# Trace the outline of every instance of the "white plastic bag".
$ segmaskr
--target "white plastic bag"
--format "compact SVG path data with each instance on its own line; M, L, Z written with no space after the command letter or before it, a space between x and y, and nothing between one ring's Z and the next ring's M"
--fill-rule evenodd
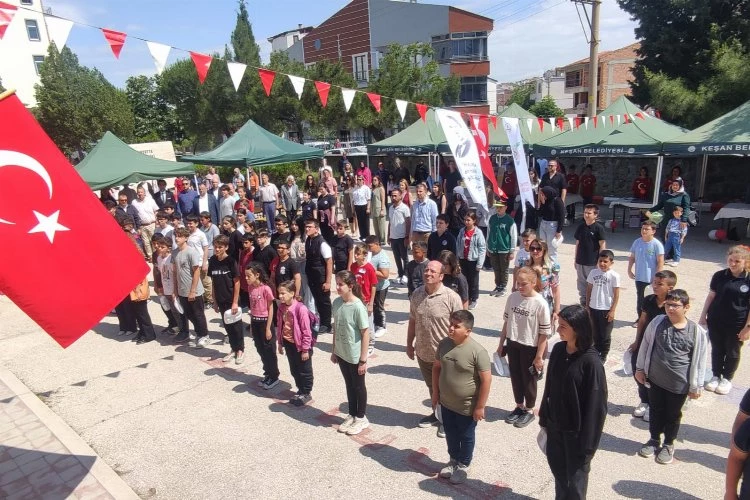
M440 404L438 403L435 409L435 416L437 419L441 424L443 423L442 412L442 408Z
M183 308L179 298L175 298L173 302L174 308L179 314L184 314L184 308Z
M506 357L501 357L496 351L493 355L493 365L495 368L497 374L501 377L510 377L510 372L508 362Z
M242 311L239 307L236 314L232 314L232 310L230 309L226 310L223 314L224 324L232 324L240 321L242 316Z
M167 311L171 311L171 303L170 299L166 296L160 294L159 299L160 303L163 309Z

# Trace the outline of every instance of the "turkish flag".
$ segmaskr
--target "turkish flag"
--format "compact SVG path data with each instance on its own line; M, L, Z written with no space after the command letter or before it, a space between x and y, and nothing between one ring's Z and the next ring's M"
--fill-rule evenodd
M0 289L64 348L70 345L99 322L147 275L149 269L141 255L100 201L15 95L0 98L0 239L4 242L0 264Z
M493 166L489 156L489 132L488 117L485 115L471 115L470 123L473 136L478 149L481 167L483 175L489 180L495 194L502 198L507 198L504 192L499 188Z

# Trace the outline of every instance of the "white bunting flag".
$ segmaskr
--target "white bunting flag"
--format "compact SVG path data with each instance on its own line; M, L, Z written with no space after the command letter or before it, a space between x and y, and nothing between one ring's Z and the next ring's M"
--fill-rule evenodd
M240 84L245 73L247 65L242 63L236 62L227 62L227 67L232 81L236 91L237 91Z
M548 119L548 120L551 126L553 131L554 131L555 127L555 119L556 118L552 117Z
M607 117L604 115L602 115L598 117L598 121L604 129L605 128L606 128Z
M574 121L573 117L567 117L567 118L569 124L570 130L574 130Z
M170 46L155 42L147 41L147 46L154 61L157 70L157 74L161 74L166 66L167 59L169 55L171 48Z
M288 75L291 82L297 94L300 100L304 89L305 80L304 78L292 75Z
M353 102L353 100L356 94L356 90L350 89L342 88L342 95L345 106L346 111L348 112Z
M518 118L510 118L502 117L503 126L509 141L509 145L513 156L519 191L522 200L521 205L523 211L522 224L522 229L525 225L527 204L533 207L536 202L528 172L528 167L524 150L523 142L520 130Z
M533 125L534 119L530 118L528 119L526 119L527 126L529 130L530 133L533 132Z
M634 122L636 118L635 114L629 113L629 117L631 122Z
M401 121L404 121L406 112L407 105L407 101L406 101L398 99L395 100L396 106L401 117Z
M589 117L587 116L585 117L584 118L584 125L586 130L588 129Z
M616 116L617 116L617 126L619 127L621 123L621 117L618 113Z
M73 25L73 21L52 16L48 16L44 15L45 21L50 40L54 43L59 53L62 50L66 44L68 37Z

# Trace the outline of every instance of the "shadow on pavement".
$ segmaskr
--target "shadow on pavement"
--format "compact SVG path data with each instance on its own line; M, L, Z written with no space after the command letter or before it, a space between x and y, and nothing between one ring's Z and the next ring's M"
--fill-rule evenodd
M367 406L367 417L369 421L375 424L390 427L402 427L406 429L414 429L418 428L418 421L427 414L407 413L393 408L369 404ZM343 413L348 412L348 405L344 402L340 407Z
M691 424L681 423L678 438L681 441L688 441L694 443L711 444L728 449L730 444L730 432L719 431L696 426Z
M625 480L616 482L612 487L615 492L624 497L634 499L655 499L653 498L665 499L698 500L699 498L672 487L648 482Z
M368 368L368 373L375 374L384 374L402 378L408 378L422 381L422 377L421 372L418 367L393 365L387 364L380 365L376 365Z
M76 498L83 496L100 494L104 492L98 483L86 484L78 488L86 476L96 460L96 456L83 456L67 454L62 454L5 446L0 446L0 497L7 498L63 498L71 496L75 490Z
M675 459L684 462L691 463L695 463L720 473L724 474L726 470L726 457L720 457L716 455L702 451L689 449L683 449L677 445L675 448Z
M631 456L636 456L642 445L642 443L636 441L615 436L607 433L603 433L599 445L599 449ZM649 436L647 431L642 439L644 443L648 440Z

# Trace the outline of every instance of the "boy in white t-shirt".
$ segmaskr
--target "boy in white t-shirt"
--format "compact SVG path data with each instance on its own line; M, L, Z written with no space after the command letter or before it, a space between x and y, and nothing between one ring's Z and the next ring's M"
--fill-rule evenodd
M155 234L154 241L154 245L157 256L155 277L155 289L160 298L164 296L169 303L169 309L166 309L162 303L162 309L167 317L168 321L168 326L161 332L176 334L188 330L183 315L179 313L175 307L173 298L175 289L174 264L172 260L172 242L168 239L163 237L157 238ZM160 279L156 279L157 273Z
M598 255L597 267L590 272L587 278L586 304L589 310L592 322L594 337L594 346L599 353L602 363L606 362L611 343L611 336L616 308L619 300L620 286L620 275L612 269L615 254L610 250L601 250Z

